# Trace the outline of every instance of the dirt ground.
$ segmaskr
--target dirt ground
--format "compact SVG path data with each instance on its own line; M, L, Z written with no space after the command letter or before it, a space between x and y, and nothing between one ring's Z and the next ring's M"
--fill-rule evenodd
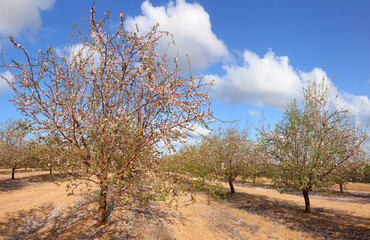
M58 186L49 179L48 172L26 170L18 170L15 175L17 180L10 180L10 170L0 169L0 239L165 239L268 239L370 239L370 184L348 184L345 194L340 194L336 188L324 193L314 193L310 195L312 210L311 214L303 213L304 203L303 198L300 193L295 192L282 194L265 184L237 183L235 187L236 194L220 200L209 200L206 196L200 193L197 197L196 203L191 204L188 197L181 197L178 208L169 208L161 203L153 203L144 208L123 206L112 202L109 206L108 224L101 227L95 226L97 205L91 201L91 194L84 192L67 197L65 186Z

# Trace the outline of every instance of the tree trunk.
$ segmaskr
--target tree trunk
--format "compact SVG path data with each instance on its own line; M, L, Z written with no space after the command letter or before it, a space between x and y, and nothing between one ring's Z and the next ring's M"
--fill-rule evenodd
M341 193L345 192L343 190L343 184L339 184L340 189L340 193Z
M52 176L52 166L51 168L50 166L49 171L50 176Z
M310 213L311 212L310 205L309 195L309 191L305 189L302 189L303 197L304 195L305 205L305 211L306 213Z
M235 192L234 186L233 185L233 181L232 183L231 179L229 179L229 184L231 192L230 194L234 194Z
M14 177L15 173L15 169L17 168L12 168L11 177L12 180L15 180L15 175Z
M107 185L106 187L105 183L101 183L100 186L99 207L98 212L98 225L100 226L105 224L106 222L107 204Z

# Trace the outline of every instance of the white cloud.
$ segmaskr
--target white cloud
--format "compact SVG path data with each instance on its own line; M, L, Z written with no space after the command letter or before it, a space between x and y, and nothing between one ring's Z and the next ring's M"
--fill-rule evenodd
M9 35L18 36L23 33L32 34L38 31L41 27L42 20L41 19L41 12L51 8L54 4L56 0L0 0L0 37L3 38L7 37Z
M184 145L185 144L192 145L196 143L198 141L204 136L208 136L212 131L198 124L194 124L193 127L194 130L192 131L186 131L190 136L186 138L182 139L183 143L179 143L181 142L179 141L175 143L177 147L180 147Z
M185 68L189 65L185 54L189 56L192 70L201 70L207 68L210 64L218 62L223 59L227 58L229 55L227 48L221 40L213 33L209 15L199 3L188 3L184 0L177 0L175 4L171 0L165 8L165 6L155 7L148 1L143 2L141 7L143 15L134 17L127 18L126 23L126 28L131 31L136 31L136 23L140 32L147 33L155 24L159 23L159 29L168 31L174 35L176 46L168 49L170 58L176 57L178 52L180 66ZM169 43L164 41L160 43L161 50L165 50Z
M243 55L243 61L242 65L224 65L225 74L221 77L217 75L206 75L205 78L208 81L215 79L214 86L212 92L213 96L229 103L240 102L248 102L257 105L262 105L266 104L278 108L282 108L293 98L300 98L302 86L302 82L297 73L289 63L288 57L284 56L275 56L274 52L270 51L262 58L250 51L246 50Z
M6 91L10 88L8 84L4 79L5 78L9 80L11 80L15 77L10 73L12 72L7 71L0 74L0 94L4 93Z
M66 60L67 58L70 64L74 58L77 58L77 60L81 58L81 60L85 60L89 57L92 62L93 60L93 65L94 67L98 67L100 63L100 53L89 46L84 44L75 44L73 45L68 47L60 48L56 48L55 51L57 56L62 57L66 57Z
M355 116L358 124L363 126L370 123L370 101L368 97L369 96L356 96L345 92L341 92L338 96L338 104L344 108L349 110L349 112Z
M319 68L315 68L310 72L303 72L301 71L299 75L304 80L302 81L306 82L309 80L319 82L323 80L323 79L328 80L330 80L329 79L325 71ZM325 81L326 85L329 87L331 87L332 83L331 81Z
M194 129L193 131L189 131L190 135L194 138L200 138L200 137L209 135L211 132L212 131L208 129L203 127L202 126L198 124L194 124Z
M193 124L189 124L188 128L193 129L193 131L186 129L179 130L189 136L181 138L176 141L172 141L173 146L177 149L181 148L185 144L192 145L196 143L201 137L209 135L212 131L196 123ZM169 153L163 142L164 141L160 141L158 145L158 146L163 152L168 154Z
M249 109L248 111L249 115L251 115L253 117L259 117L260 115L260 111L254 111Z
M308 80L320 81L324 78L326 84L331 90L330 100L335 102L341 107L349 110L350 114L354 115L358 125L362 127L370 122L370 101L368 96L356 96L337 89L337 88L327 75L325 71L319 68L315 68L310 72L295 71L289 63L288 56L276 56L271 50L261 58L251 51L245 51L243 57L243 63L240 65L224 65L225 74L223 76L215 75L205 75L205 81L214 80L214 86L211 90L211 94L216 98L224 102L230 103L247 102L254 105L268 105L279 109L283 109L285 105L293 99L299 100L303 97L302 87L306 84ZM254 112L249 110L249 114L253 116Z

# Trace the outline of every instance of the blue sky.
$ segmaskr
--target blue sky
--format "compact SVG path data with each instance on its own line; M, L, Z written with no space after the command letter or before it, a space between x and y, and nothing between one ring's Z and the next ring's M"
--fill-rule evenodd
M277 1L271 0L259 1L237 0L225 1L217 0L179 1L157 0L145 1L111 0L109 1L97 1L95 6L98 18L109 8L113 25L117 23L120 10L126 15L126 28L133 31L135 22L143 32L157 22L162 29L168 30L174 34L180 60L186 61L180 57L187 53L190 57L193 73L204 76L206 80L215 79L215 86L210 92L215 116L223 120L240 120L241 124L248 120L257 127L261 118L260 111L263 106L265 119L273 124L280 119L285 104L295 98L299 99L302 95L301 89L307 79L320 79L324 77L333 83L333 94L338 95L340 104L351 111L359 125L364 126L370 122L370 1L342 1L338 0L316 1ZM73 23L80 24L83 16L86 27L92 1L52 0L0 0L0 46L7 60L17 57L17 52L8 42L7 37L10 33L32 53L51 46L62 49L68 41L70 27ZM18 117L15 108L9 100L12 96L11 90L0 79L0 121ZM7 74L5 69L0 69L0 74Z

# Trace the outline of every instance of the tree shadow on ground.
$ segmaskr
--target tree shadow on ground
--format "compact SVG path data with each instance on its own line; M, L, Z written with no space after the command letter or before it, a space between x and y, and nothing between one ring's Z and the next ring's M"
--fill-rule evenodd
M44 170L31 168L26 169L22 168L21 170L21 168L17 168L15 171L15 177L17 180L17 175L23 173L29 173L40 172ZM0 167L0 176L7 176L10 178L4 179L2 180L7 180L9 179L10 181L11 177L11 169L1 169Z
M25 187L29 185L29 183L24 181L14 180L8 180L4 181L0 181L0 192L5 192L17 190Z
M310 214L304 213L302 206L290 203L286 201L281 201L263 196L237 192L233 195L226 195L226 199L225 203L231 204L232 207L254 214L268 218L273 221L285 226L290 229L310 234L321 239L370 239L370 218L356 217L344 212L320 208L313 208Z
M0 236L5 236L9 239L153 239L172 240L174 239L172 231L170 227L171 219L176 213L167 212L162 210L154 204L145 208L133 207L129 207L117 204L110 204L109 211L109 216L106 224L102 226L97 226L97 205L91 202L91 196L85 194L76 197L74 206L66 209L50 204L28 211L20 211L10 216L6 222L0 222Z
M53 175L52 177L48 174L39 174L41 175L22 177L24 178L17 178L14 180L9 179L5 180L0 180L0 192L6 192L10 191L19 190L23 188L28 186L33 183L39 183L50 182L58 180L60 176L58 175Z
M370 193L366 192L359 192L347 190L346 191L342 193L338 190L332 189L327 189L322 192L323 195L330 196L334 196L343 198L343 197L348 199L345 200L352 201L353 201L365 203L370 203Z
M365 203L370 203L370 192L359 191L347 190L341 193L338 189L333 189L327 188L314 192L310 192L310 196L317 196L336 197L340 198L342 197L346 198L347 197L346 201L352 202ZM236 181L235 185L238 186L246 186L254 188L275 189L276 191L276 188L270 183L257 183L242 181ZM296 195L301 196L303 192L299 191L286 191L284 194ZM343 199L338 199L337 200L341 201ZM334 201L337 199L332 200Z

